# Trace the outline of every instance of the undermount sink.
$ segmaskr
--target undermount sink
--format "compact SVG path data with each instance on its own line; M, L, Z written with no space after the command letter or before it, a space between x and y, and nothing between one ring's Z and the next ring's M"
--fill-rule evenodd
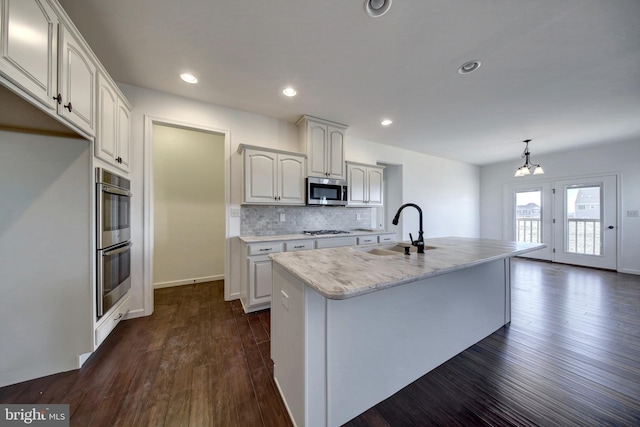
M395 244L390 244L374 246L367 246L353 248L356 250L374 255L384 256L403 254L405 253L405 248L408 247L410 254L417 253L417 247L413 246L409 243L393 243ZM436 248L432 246L425 246L423 250L431 250Z

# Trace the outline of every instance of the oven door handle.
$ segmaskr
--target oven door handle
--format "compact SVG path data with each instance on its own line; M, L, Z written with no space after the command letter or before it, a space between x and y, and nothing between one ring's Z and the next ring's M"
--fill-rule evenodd
M102 188L102 192L106 193L111 194L129 197L132 197L132 193L129 191L116 188L107 186L103 186Z
M134 243L130 242L126 244L117 248L110 250L105 250L102 255L103 257L115 255L124 252L128 250L132 247L133 244Z

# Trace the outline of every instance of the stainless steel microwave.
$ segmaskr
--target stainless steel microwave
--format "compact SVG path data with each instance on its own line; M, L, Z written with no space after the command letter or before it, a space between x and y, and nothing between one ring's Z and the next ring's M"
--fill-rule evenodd
M348 189L347 185L347 181L338 179L321 178L313 177L307 177L307 205L334 206L343 206L347 205L347 194Z

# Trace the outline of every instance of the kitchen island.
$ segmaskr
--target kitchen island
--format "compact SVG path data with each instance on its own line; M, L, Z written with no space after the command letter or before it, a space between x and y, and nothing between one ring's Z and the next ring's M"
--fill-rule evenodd
M274 378L292 419L297 426L339 426L393 394L444 362L510 322L510 257L543 248L543 244L521 243L482 239L450 237L425 240L425 253L405 255L402 248L395 245L378 245L273 254L273 287L271 317L271 356L274 362Z

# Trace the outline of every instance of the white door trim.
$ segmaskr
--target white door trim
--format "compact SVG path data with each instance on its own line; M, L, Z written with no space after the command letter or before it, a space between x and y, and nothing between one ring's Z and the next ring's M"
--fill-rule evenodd
M144 154L143 211L144 228L143 233L143 299L144 315L150 315L154 312L153 287L154 230L153 169L153 128L154 124L178 127L190 130L210 132L224 135L225 143L225 223L226 233L225 251L224 294L225 300L230 300L231 266L230 212L231 186L231 134L229 130L209 127L204 125L184 122L151 115L144 115L144 122L143 153Z

